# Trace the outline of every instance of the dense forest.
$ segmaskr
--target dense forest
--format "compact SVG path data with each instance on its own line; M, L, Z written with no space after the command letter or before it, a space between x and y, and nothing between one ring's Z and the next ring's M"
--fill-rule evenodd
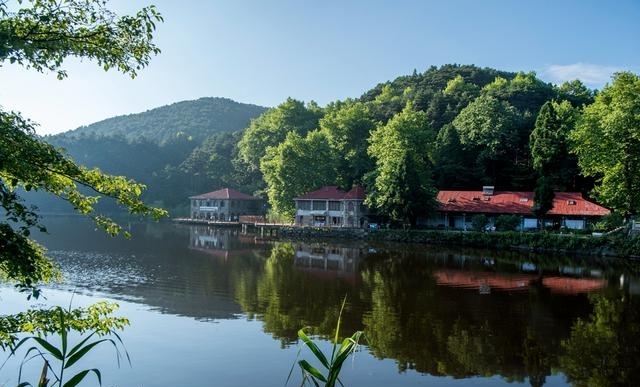
M226 187L263 196L268 199L271 215L289 218L293 215L293 197L325 185L338 185L346 189L357 183L366 186L368 205L393 219L413 222L433 209L435 191L442 189L479 189L484 185L493 185L499 190L526 190L535 192L536 209L541 215L548 211L554 191L578 191L625 215L635 214L640 206L636 187L640 187L638 123L625 115L640 94L640 79L632 73L618 73L602 91L591 90L577 80L558 85L543 82L533 73L514 73L467 65L444 65L379 84L358 98L332 102L323 107L290 98L267 110L222 99L205 99L182 103L136 115L115 118L46 139L56 145L63 147L81 164L132 177L148 186L147 199L167 207L177 216L185 210L187 196ZM219 104L211 114L202 113L212 101ZM211 121L224 122L210 131Z
M54 136L45 137L46 141L65 150L77 163L92 168L98 168L107 173L126 176L146 185L145 199L174 209L178 208L185 202L185 198L205 186L194 186L198 176L186 171L182 165L198 147L220 138L229 138L231 142L250 122L264 112L266 108L254 105L240 103L224 98L202 98L194 101L184 101L150 110L145 112L112 118ZM45 212L62 212L71 210L65 202L44 194L28 193L27 197ZM100 203L104 211L117 210L117 205L108 202Z

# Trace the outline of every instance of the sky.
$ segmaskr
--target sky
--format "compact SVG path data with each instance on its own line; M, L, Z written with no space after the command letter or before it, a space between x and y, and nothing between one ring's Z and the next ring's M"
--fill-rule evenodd
M506 0L137 0L109 0L108 7L121 14L132 13L145 5L155 4L165 21L157 26L155 41L162 51L135 79L112 70L107 73L90 61L71 58L63 66L70 76L60 82L53 73L39 73L4 62L0 64L0 107L19 112L39 124L37 131L40 135L59 133L115 116L137 113L176 102L204 97L224 97L240 102L273 107L290 97L306 102L314 101L323 106L332 101L358 97L378 84L406 75L449 63L468 64L508 71L533 71L544 81L559 84L567 80L580 79L590 88L601 89L616 71L640 72L640 0L546 0L528 1Z

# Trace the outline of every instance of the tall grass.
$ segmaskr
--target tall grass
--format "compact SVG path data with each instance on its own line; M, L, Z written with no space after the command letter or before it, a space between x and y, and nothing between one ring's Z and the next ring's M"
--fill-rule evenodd
M342 385L339 377L344 361L357 350L360 341L363 337L363 331L357 331L351 336L344 339L338 347L342 313L346 304L346 296L342 303L334 335L332 348L329 358L323 353L313 339L312 339L304 332L304 328L298 331L298 336L303 343L308 347L315 358L325 369L325 374L304 359L298 361L297 363L302 372L302 379L301 386L312 384L317 387L323 385L326 387L334 387L338 381ZM285 384L288 384L295 365L291 370Z

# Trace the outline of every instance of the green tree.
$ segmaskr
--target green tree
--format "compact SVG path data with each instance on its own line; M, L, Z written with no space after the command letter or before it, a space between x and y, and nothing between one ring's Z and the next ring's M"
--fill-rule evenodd
M549 178L545 176L542 176L537 179L535 190L534 188L534 202L532 212L536 217L538 219L544 219L545 215L553 208L553 201L555 194Z
M495 222L495 226L498 231L515 231L521 224L521 220L520 216L516 215L506 215L504 214L497 217Z
M541 175L547 176L557 168L562 156L562 148L565 143L563 135L560 131L560 123L556 111L552 102L548 101L542 107L537 117L534 129L531 134L530 138L533 168Z
M485 172L484 182L497 184L510 185L497 180L499 176L503 176L502 170L508 165L518 164L519 135L518 131L520 115L516 109L507 102L501 101L494 97L484 95L477 98L461 111L459 115L454 119L453 124L458 131L461 143L467 152L473 152L476 156L476 166Z
M29 238L31 228L45 229L36 209L25 204L21 197L23 191L45 191L66 200L77 212L92 217L97 225L113 235L119 234L122 230L118 224L95 210L95 206L102 197L112 198L132 215L151 215L157 219L167 213L163 210L147 206L141 199L144 186L122 176L112 176L95 169L91 170L78 165L62 152L44 141L35 132L35 124L17 113L0 108L0 200L6 215L0 223L0 277L16 283L31 296L39 296L38 283L58 276L57 268L45 255L43 249ZM59 80L67 76L62 63L69 56L91 59L106 70L114 68L133 77L160 51L152 42L152 34L158 21L163 19L153 6L141 9L135 16L119 16L107 9L103 0L71 0L61 1L39 0L19 1L17 5L24 7L15 11L8 10L7 1L0 0L0 62L18 65L41 72L55 71ZM68 312L74 319L69 322L69 328L51 329L62 325L52 323L59 314L56 310L41 310L13 316L2 316L0 335L2 346L14 350L18 332L34 332L37 341L45 348L54 348L41 338L48 333L58 333L63 339L63 351L67 351L65 340L68 330L112 333L126 325L126 320L110 317L110 311L91 313L78 309ZM83 356L93 347L94 343L83 346L74 347L69 354L74 352L72 362ZM87 373L81 371L64 385L76 385ZM62 374L55 383L63 385ZM86 324L81 320L86 317L91 318Z
M151 56L160 52L152 41L155 23L163 19L153 6L143 8L135 16L119 16L105 7L107 1L93 0L84 1L76 0L68 0L60 2L43 0L31 0L18 2L28 5L14 12L7 11L7 0L2 0L0 4L0 61L20 65L42 72L46 70L55 71L60 79L66 77L66 72L62 67L64 59L70 56L91 59L106 70L114 68L133 77L148 64Z
M381 88L370 105L372 114L375 120L381 122L386 122L392 118L397 113L401 111L407 102L407 97L410 92L411 88L407 87L399 88L399 84L395 86L389 83L385 83Z
M484 94L507 102L514 107L524 115L535 119L535 114L539 111L541 106L547 101L555 97L556 91L550 84L546 84L536 77L534 72L525 73L520 71L513 79L498 78L492 83L486 86L483 90Z
M368 140L371 131L375 129L375 124L367 106L361 102L348 101L338 102L327 107L325 115L320 121L320 129L326 136L331 147L339 158L338 175L338 184L349 189L355 182L360 182L365 173L373 169L373 163L367 152Z
M475 161L473 155L463 149L458 132L452 124L447 124L438 132L432 157L434 174L437 188L443 189L477 188L476 176L481 175L482 171L475 168Z
M553 105L549 100L542 107L537 117L534 129L531 134L530 139L533 165L534 169L539 175L534 192L534 200L533 213L539 218L544 217L545 214L553 208L553 200L555 196L551 182L550 174L556 171L564 155L565 138L560 131L560 123Z
M569 153L569 135L575 125L579 112L566 100L559 103L550 100L542 106L538 115L534 129L530 136L530 144L533 170L540 176L548 177L554 188L560 190L565 190L570 187L575 188L575 181L578 174L577 160L574 155Z
M261 158L267 153L267 147L274 147L283 142L289 132L294 132L304 137L308 131L318 128L318 121L323 114L322 110L313 102L306 106L302 102L289 97L287 100L275 108L268 110L256 119L252 120L238 144L240 158L250 170L256 171L260 169Z
M95 213L94 206L102 196L112 197L132 214L150 214L156 217L164 215L162 210L149 207L139 199L144 186L122 177L107 175L98 170L89 170L77 165L60 151L40 139L35 133L34 124L17 113L0 109L0 196L7 220L0 223L0 272L26 288L35 289L37 282L50 279L54 273L53 266L46 258L41 248L29 239L31 227L44 228L35 209L27 207L20 198L19 189L47 191L69 202L78 212L91 216L97 224L111 234L118 234L122 229L109 218ZM42 0L25 1L25 7L14 12L8 11L6 1L0 1L0 62L16 64L39 71L56 71L58 78L64 78L66 73L62 66L65 57L72 56L92 59L105 69L114 68L133 77L159 50L151 41L156 22L163 20L153 6L141 10L134 16L118 16L104 7L104 1L89 1L69 0L61 3ZM78 189L83 186L92 189L98 196L85 195Z
M180 165L180 169L189 175L198 177L190 189L190 195L209 189L216 187L231 187L245 191L244 187L240 187L239 178L233 162L237 153L237 144L241 136L241 132L223 132L212 135L196 148L190 154Z
M373 183L366 200L367 204L390 216L393 220L404 221L409 221L414 227L419 216L428 214L435 206L436 191L431 178L431 167L428 156L432 145L434 136L428 125L425 112L415 112L409 102L402 112L396 115L385 125L378 128L372 132L368 152L375 159L376 167L371 176Z
M322 132L315 130L303 137L293 131L288 133L284 141L275 147L268 147L266 156L262 158L261 168L267 187L267 196L273 212L289 219L293 219L295 209L293 199L297 196L335 182L337 161L326 137Z
M472 228L475 231L485 231L486 228L489 223L489 220L486 215L482 214L477 214L472 216L471 220Z
M605 86L595 99L594 103L586 107L575 128L571 133L572 147L571 151L578 157L578 163L584 175L594 177L597 183L593 193L600 202L622 213L627 217L637 213L640 208L640 113L640 76L628 72L621 72L614 75L612 84Z
M570 102L572 106L577 107L581 107L593 103L595 94L593 90L588 89L581 81L576 79L577 80L568 81L559 86L558 91L558 95L560 100L566 100Z

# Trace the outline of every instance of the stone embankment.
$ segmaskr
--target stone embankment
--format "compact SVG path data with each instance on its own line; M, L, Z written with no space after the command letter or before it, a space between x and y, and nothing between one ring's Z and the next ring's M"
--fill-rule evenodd
M278 229L277 237L287 239L318 239L325 238L340 239L363 240L374 242L395 242L481 248L495 250L515 250L588 256L640 258L640 238L633 238L617 236L601 236L562 234L543 232L488 232L429 230L372 230L341 228L322 228L285 226Z
M368 231L363 229L351 228L330 228L302 227L284 226L279 229L279 236L298 239L299 238L325 238L348 239L363 239L367 238Z

